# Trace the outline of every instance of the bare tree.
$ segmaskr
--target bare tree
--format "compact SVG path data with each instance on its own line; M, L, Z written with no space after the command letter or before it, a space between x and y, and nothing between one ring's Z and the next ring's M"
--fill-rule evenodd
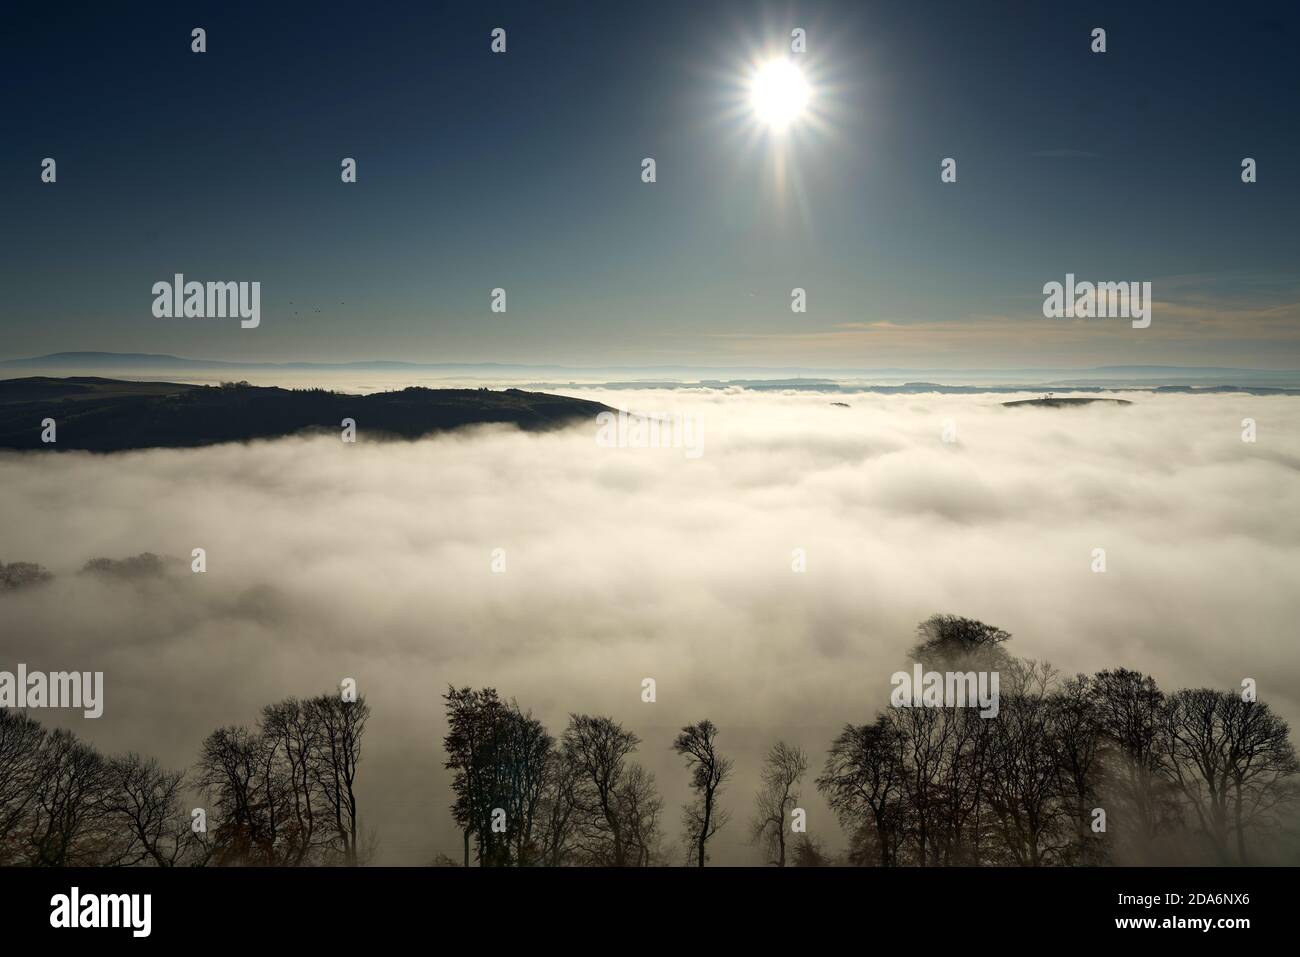
M344 864L355 867L359 862L359 817L355 786L362 750L362 739L370 711L363 697L349 702L337 694L326 694L313 699L307 704L317 726L315 738L315 760L312 765L312 771L325 800L325 806L333 825L336 840Z
M950 709L924 707L896 709L890 716L901 733L896 740L903 746L900 764L904 772L898 778L906 811L905 831L917 864L921 866L937 866L944 863L946 853L954 842L948 804L957 792L949 778L949 772L956 767L957 722L951 720Z
M282 763L281 771L287 779L288 808L286 824L281 830L287 845L282 852L283 864L302 865L316 848L319 826L317 815L322 810L317 799L319 792L313 773L313 766L320 749L320 727L312 707L294 697L263 708L261 723L263 741Z
M530 715L522 712L513 700L504 715L503 746L499 756L506 762L502 772L497 776L501 786L498 806L506 811L507 831L511 860L517 866L529 866L539 863L543 855L539 821L554 742L541 723Z
M987 856L990 833L987 790L992 740L992 725L969 708L946 707L918 709L902 708L890 715L904 749L899 755L902 771L897 779L906 798L902 829L912 847L916 863L927 865L974 864ZM918 642L909 653L911 659L928 667L962 671L1000 672L1014 683L1024 677L1002 645L1012 637L1005 630L977 620L951 615L934 615L917 625Z
M769 863L779 867L786 867L786 835L791 813L799 801L798 788L808 769L808 756L798 747L779 741L768 751L761 774L762 786L755 799L755 811L751 826L751 840L763 848Z
M132 753L110 760L107 767L108 785L104 805L106 811L131 842L129 863L147 863L160 867L172 867L180 864L201 863L206 856L181 805L181 790L185 773L163 770L155 759Z
M1067 805L1074 830L1074 846L1066 863L1100 863L1104 858L1104 846L1090 829L1090 814L1096 804L1103 773L1106 741L1100 719L1093 705L1091 680L1084 674L1065 681L1050 700L1048 738L1053 754L1053 764L1062 801Z
M1168 772L1195 814L1199 833L1207 840L1220 863L1229 863L1234 850L1239 864L1248 864L1247 832L1252 828L1265 832L1276 824L1276 813L1280 808L1294 809L1296 797L1295 777L1300 768L1286 722L1271 713L1266 704L1244 701L1240 694L1204 689L1179 691L1170 697L1165 713Z
M906 746L902 728L883 715L871 725L847 725L833 743L817 785L844 826L853 831L863 826L870 826L875 833L880 863L884 866L897 865L905 820L902 800L905 769L901 760Z
M1163 764L1168 749L1161 738L1167 727L1164 715L1165 698L1152 677L1127 669L1101 671L1093 677L1091 684L1093 707L1107 740L1116 749L1109 777L1118 798L1129 810L1123 817L1136 823L1127 831L1140 852L1145 852L1161 832L1176 824L1179 810Z
M57 729L48 734L42 753L43 767L37 778L30 814L27 818L23 839L25 862L37 866L98 866L129 862L124 841L109 827L104 802L109 783L106 762L96 750L76 738L69 730Z
M691 787L695 794L695 800L685 807L685 818L688 830L688 840L694 845L697 866L704 867L707 859L707 841L727 822L729 815L717 806L717 796L732 770L732 762L718 753L716 745L717 728L710 720L705 719L695 724L684 727L673 743L673 750L686 758L688 768L691 772Z
M44 776L50 770L43 757L47 733L43 727L24 712L0 709L0 867L24 863L24 858L19 849L23 825L31 813Z
M272 806L279 786L266 778L268 748L259 735L243 727L229 726L211 733L203 744L197 769L197 783L206 792L218 823L212 830L214 846L213 862L217 864L274 864L275 815Z
M1073 841L1074 829L1069 824L1068 808L1061 802L1056 756L1047 730L1050 724L1050 704L1042 685L1034 688L1002 695L997 719L993 721L992 773L987 776L987 788L1000 848L1008 863L1034 867L1057 862Z
M539 816L542 853L542 864L555 867L570 863L575 850L573 844L577 825L576 768L558 751L552 750L547 758Z
M257 730L231 726L212 733L204 743L197 769L196 783L208 795L218 823L212 832L212 862L219 864L249 864L283 866L310 864L358 865L363 853L356 788L362 740L370 709L364 700L346 701L336 693L305 700L287 699L264 708Z
M635 751L641 740L609 717L573 714L562 739L563 755L573 768L575 805L579 813L579 839L588 862L622 867L635 862L629 860L627 826L620 808L620 793L624 786L628 755Z
M660 825L663 803L656 790L654 775L635 762L629 766L617 793L617 802L626 840L628 863L638 867L649 867L656 863L660 856L660 846L661 836Z
M45 866L172 866L181 861L202 863L203 857L180 808L181 772L162 771L156 761L133 754L110 760L66 730L47 732L23 713L0 712L0 863Z

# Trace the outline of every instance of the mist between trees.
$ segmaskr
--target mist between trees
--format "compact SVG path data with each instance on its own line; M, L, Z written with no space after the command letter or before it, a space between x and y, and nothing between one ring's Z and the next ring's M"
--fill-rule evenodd
M971 619L936 615L922 623L910 658L934 670L1000 672L1002 690L997 718L981 718L976 707L890 707L862 725L848 724L831 743L820 774L810 780L810 756L778 739L766 754L758 793L748 800L727 791L734 765L720 749L726 734L706 718L687 726L667 746L680 757L692 791L672 826L653 774L634 760L644 742L612 717L574 713L559 736L494 689L450 688L443 697L448 721L444 764L453 774L450 811L464 838L456 856L441 854L432 864L444 866L705 866L713 836L728 826L743 828L765 863L778 866L1257 864L1293 859L1297 851L1300 768L1286 722L1239 692L1201 689L1163 693L1150 676L1122 668L1064 678L1047 663L1009 656L1006 631ZM226 727L209 734L189 772L168 770L140 755L107 758L65 730L48 731L23 712L0 711L0 864L48 866L360 865L376 850L354 795L369 704L324 694L308 700L288 699L264 708L255 727ZM837 822L807 820L799 796L809 786L821 791ZM201 813L184 801L192 792L204 796Z
M368 707L363 698L347 702L335 693L306 700L288 699L264 708L255 729L233 726L216 730L203 742L197 765L188 772L164 769L154 760L134 753L108 758L64 729L48 731L22 711L0 711L0 864L42 866L357 865L372 850L361 840L355 786ZM197 808L184 800L191 789L203 794L206 802Z

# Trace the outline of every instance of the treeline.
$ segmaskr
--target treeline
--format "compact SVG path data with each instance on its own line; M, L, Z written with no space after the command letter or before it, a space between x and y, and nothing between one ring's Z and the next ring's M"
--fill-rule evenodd
M1011 658L1001 644L1010 636L981 622L939 615L923 623L911 658L935 669L1000 671L1000 711L992 720L969 708L890 708L865 725L848 725L834 741L817 784L851 838L849 863L886 865L1075 865L1169 862L1227 864L1254 864L1264 843L1295 823L1298 763L1285 721L1241 691L1191 690L1163 693L1151 677L1124 668L1062 679L1049 664Z
M1012 658L1002 646L1011 635L985 623L953 616L935 616L922 623L910 658L931 670L1000 674L999 703L995 718L963 706L889 707L865 725L848 724L833 741L815 784L850 839L847 851L832 856L809 830L799 795L810 765L801 748L778 740L766 756L748 830L767 863L779 866L1097 865L1163 863L1259 864L1263 847L1283 833L1294 842L1300 768L1286 722L1249 694L1202 689L1163 693L1151 677L1123 668L1063 679L1048 663ZM631 759L641 740L610 717L574 714L558 740L514 702L503 702L494 689L462 689L445 694L449 731L444 743L455 796L451 812L463 835L462 865L490 866L644 866L673 862L704 866L710 840L730 817L718 799L733 765L717 751L717 728L708 719L682 729L671 748L685 758L694 799L682 809L682 856L676 860L662 848L663 805L652 774Z
M6 564L0 560L0 591L7 589L16 589L49 581L55 576L38 563L24 562L15 562Z
M513 703L503 702L494 689L451 689L444 695L449 729L444 741L455 800L450 810L463 835L463 865L471 865L471 837L474 841L473 860L483 866L650 866L668 863L664 846L663 807L653 773L630 759L642 741L610 717L573 714L558 742L539 721ZM690 858L703 865L709 840L726 822L728 816L718 807L718 797L733 767L716 749L717 728L708 719L682 729L672 746L689 768L694 799L681 810L686 850Z
M167 570L168 564L177 564L177 559L162 557L149 551L120 559L99 557L88 560L81 569L81 574L113 577L123 579L137 579L162 576ZM29 562L14 562L6 564L0 560L0 592L49 583L56 576L41 564Z
M363 699L347 702L338 695L324 695L307 700L290 699L265 707L255 728L230 726L213 732L204 742L196 769L188 773L166 769L139 754L107 757L65 729L48 730L23 712L0 709L0 866L147 866L359 864L368 850L360 843L355 785L368 706ZM204 805L196 808L184 802L190 788L204 795Z
M1006 632L975 620L937 615L922 623L910 657L929 671L999 674L998 707L985 718L978 706L887 707L866 724L847 724L831 743L819 774L809 782L811 759L799 746L777 740L766 753L745 832L767 864L778 866L1102 865L1164 863L1249 864L1277 862L1279 846L1295 849L1300 769L1287 724L1248 692L1201 689L1164 693L1150 676L1122 668L1065 678L1048 664L1009 656ZM22 712L0 709L0 866L288 866L365 864L375 849L362 835L356 788L369 705L334 694L269 704L253 727L227 726L207 736L194 769L175 772L137 754L108 758L67 730L48 730ZM494 866L705 866L717 833L729 824L733 762L718 749L719 728L706 718L685 726L668 745L687 773L691 796L671 823L653 773L635 760L643 741L611 717L574 713L559 736L494 689L450 688L446 694L445 767L451 772L452 816L463 837L458 861L442 855L435 864ZM811 785L822 795L849 841L846 851L827 852L827 841L841 842L823 813L812 821L801 798Z

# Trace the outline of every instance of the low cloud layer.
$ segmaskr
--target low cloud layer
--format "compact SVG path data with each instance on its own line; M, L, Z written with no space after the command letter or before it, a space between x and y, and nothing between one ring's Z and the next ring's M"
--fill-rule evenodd
M598 448L595 423L541 436L494 427L411 443L366 443L350 446L330 437L113 455L0 453L0 562L37 561L56 574L54 581L0 592L1 667L105 672L105 716L94 722L60 711L36 716L73 728L108 751L140 750L176 767L193 763L204 735L220 725L253 722L261 705L286 696L316 694L354 676L373 707L360 778L363 822L378 830L380 863L418 864L461 847L450 818L440 695L448 684L493 685L561 733L569 711L610 713L644 739L637 757L657 774L673 839L687 776L668 746L678 726L709 716L738 771L723 800L734 816L713 849L717 863L759 863L744 834L763 751L780 736L809 749L814 769L804 788L810 831L838 847L842 839L810 782L840 725L867 720L888 702L890 674L904 664L916 623L936 611L981 618L1013 633L1012 654L1049 660L1068 673L1124 665L1152 672L1164 687L1237 687L1246 676L1293 725L1300 716L1300 663L1293 649L1300 602L1300 405L1290 398L1132 394L1133 406L1002 409L1003 396L762 394L684 389L573 393L644 413L692 412L703 426L703 455L691 459L680 449ZM149 553L186 560L149 574L82 573L88 560ZM192 548L207 549L207 574L187 571ZM641 703L642 678L656 678L658 702ZM1240 440L1245 417L1257 421L1258 442ZM1093 548L1105 548L1107 572L1092 572ZM792 573L793 549L806 551L807 572ZM491 571L495 548L505 549L505 574ZM957 441L941 441L949 419Z

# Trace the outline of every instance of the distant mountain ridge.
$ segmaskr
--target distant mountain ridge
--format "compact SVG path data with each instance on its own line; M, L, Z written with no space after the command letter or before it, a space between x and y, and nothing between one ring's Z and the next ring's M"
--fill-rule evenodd
M510 368L509 364L495 363L464 364L460 363L415 363L396 360L381 360L334 363L326 362L277 362L195 359L163 354L99 352L62 352L33 357L17 358L0 360L0 367L23 368L88 368L96 366L141 368L151 366L166 368L202 368L223 369L256 368L307 369L400 368L471 368L494 367ZM559 366L532 366L528 368L564 368Z
M161 447L187 447L281 437L309 430L327 430L339 435L345 418L355 420L358 437L393 436L412 438L477 424L508 424L532 431L561 427L584 419L592 422L608 406L588 400L515 390L409 388L398 391L356 395L313 389L292 390L236 384L211 386L158 382L134 382L95 377L0 379L0 448L19 449L114 451ZM41 439L46 418L54 420L56 442L48 444Z
M143 372L222 370L261 370L367 372L423 372L461 373L461 378L494 374L519 378L600 373L646 373L653 385L668 386L686 383L712 386L718 383L751 386L745 377L777 377L799 388L820 380L829 384L843 379L874 380L883 385L925 384L944 389L968 387L978 380L979 385L1028 388L1160 386L1185 386L1200 385L1300 390L1300 370L1288 370L1152 365L1115 365L1078 369L908 369L893 367L873 369L825 369L770 366L651 365L647 366L576 366L491 362L417 362L397 360L359 360L343 362L286 361L282 362L196 359L163 354L82 351L56 353L32 357L0 359L0 369L57 370L64 374L85 370L133 370ZM655 381L650 372L671 377L671 381Z

